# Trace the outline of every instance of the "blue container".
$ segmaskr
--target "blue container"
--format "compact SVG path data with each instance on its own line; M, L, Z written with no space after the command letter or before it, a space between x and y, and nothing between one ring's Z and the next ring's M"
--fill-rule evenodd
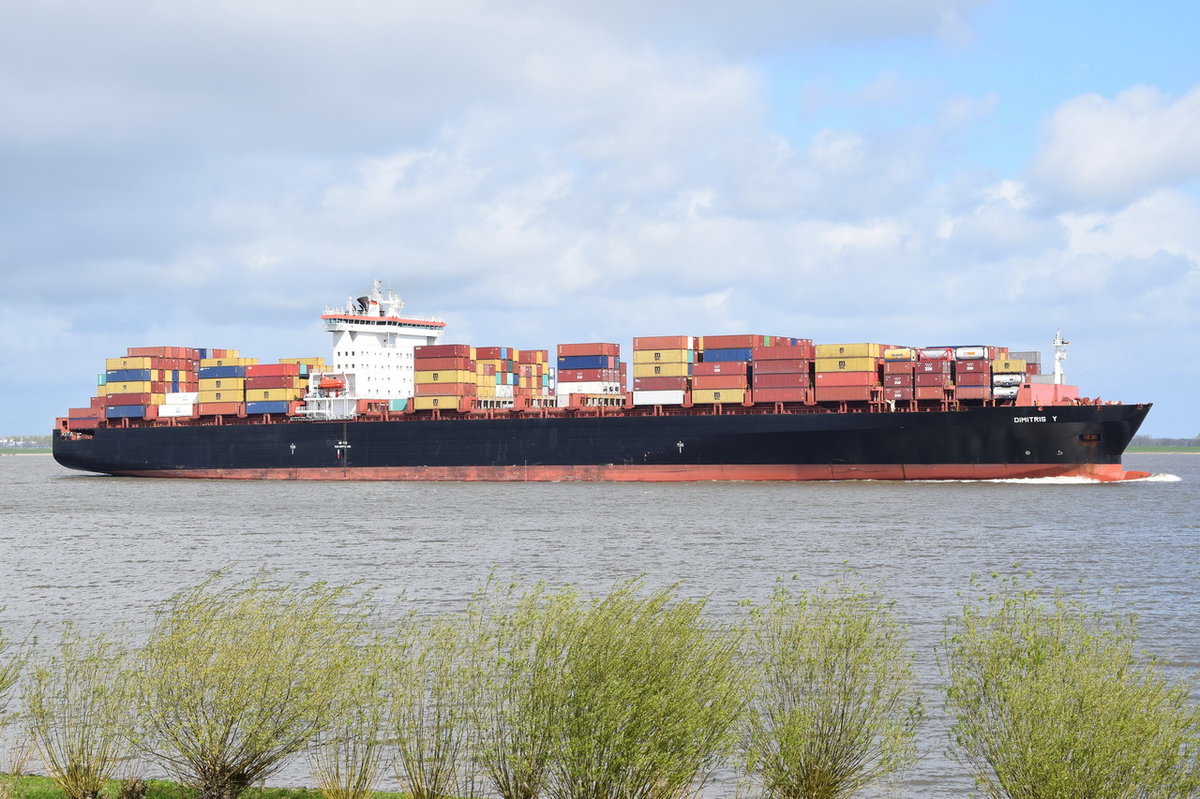
M115 382L133 382L152 381L151 370L145 369L125 369L123 370L111 370L106 373L108 381Z
M121 406L108 406L106 409L106 418L112 419L117 418L143 418L145 415L145 406L138 405L126 406Z
M107 373L100 373L97 377L97 385L100 386L106 385L107 381Z
M601 369L616 368L616 360L615 356L597 355L587 356L562 356L557 359L558 370Z
M198 371L198 379L245 377L245 366L215 366L213 367L201 367Z
M247 414L286 414L289 406L289 401L259 401L257 402L249 402L245 405Z
M727 362L750 361L752 352L751 348L728 348L726 349L717 349L705 350L703 353L703 362Z
M407 397L402 399L389 399L389 411L405 411L407 408L408 401Z

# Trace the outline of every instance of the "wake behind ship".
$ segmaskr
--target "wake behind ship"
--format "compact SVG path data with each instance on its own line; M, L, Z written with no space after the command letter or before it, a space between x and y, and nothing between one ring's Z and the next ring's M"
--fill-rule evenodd
M97 393L86 408L73 408L55 426L53 453L68 468L115 475L211 478L355 480L609 481L919 479L980 479L1071 475L1106 481L1147 476L1122 469L1120 458L1151 406L1087 401L1062 375L1067 343L1056 337L1053 373L1041 373L1040 354L990 346L902 347L875 343L815 344L809 339L757 335L634 337L631 370L615 343L559 344L553 366L548 351L440 343L444 321L403 315L403 304L376 282L370 293L321 316L334 341L331 362L312 356L262 364L235 351L179 347L138 347L106 362Z

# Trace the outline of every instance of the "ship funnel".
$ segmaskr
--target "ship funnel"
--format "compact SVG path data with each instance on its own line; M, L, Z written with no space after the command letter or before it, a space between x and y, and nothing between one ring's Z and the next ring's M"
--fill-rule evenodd
M368 310L368 303L370 299L369 296L362 296L356 299L361 312L364 313Z

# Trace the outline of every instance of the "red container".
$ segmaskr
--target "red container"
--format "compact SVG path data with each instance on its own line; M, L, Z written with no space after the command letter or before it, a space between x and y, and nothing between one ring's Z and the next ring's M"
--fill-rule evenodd
M889 387L884 389L884 399L895 401L908 401L914 399L914 393L915 389L912 387Z
M915 372L919 374L923 373L930 374L941 374L948 375L952 373L953 363L950 361L920 361L915 364Z
M300 375L300 365L295 363L275 363L271 364L254 364L245 366L245 375L247 378L258 377L274 377L287 376L292 377Z
M752 398L755 403L784 402L802 402L806 400L807 389L799 388L754 388L752 394Z
M793 360L810 360L814 358L815 349L811 341L794 345L764 346L752 346L751 358L756 364L762 361Z
M477 362L467 357L423 357L419 356L414 358L414 371L475 371Z
M201 403L197 405L197 413L202 416L217 415L230 415L245 416L244 404L233 402L217 402L215 403Z
M558 377L558 382L619 382L621 376L618 369L583 369L581 370L559 370Z
M913 387L914 383L912 374L885 374L882 383L885 388L909 388Z
M115 393L107 396L107 405L149 405L152 401L153 394L147 393Z
M954 348L944 347L935 347L933 348L926 348L918 350L918 362L924 362L953 361L954 357Z
M945 394L944 387L940 386L935 387L931 386L923 386L917 385L914 389L914 398L918 400L940 400L944 398Z
M817 402L828 401L870 401L875 389L870 386L837 386L825 387L818 385L815 390L815 398Z
M911 361L885 361L883 364L883 371L885 375L907 375L911 376L916 370L918 364Z
M694 348L694 338L690 336L652 336L648 337L633 337L633 350L686 350Z
M977 399L982 400L991 399L992 392L990 386L961 386L955 389L955 396L959 399Z
M558 344L557 351L558 357L586 356L619 356L619 345L614 343L575 343L571 344Z
M825 387L852 387L875 386L879 385L879 377L875 371L868 372L815 372L815 384L818 388Z
M512 358L516 352L513 348L501 347L475 347L475 358L478 360L487 360L507 358Z
M956 371L959 375L965 372L982 373L991 373L991 363L987 360L963 360L956 362Z
M745 374L718 374L710 375L692 376L692 389L735 389L747 387L747 378Z
M81 419L85 418L92 419L98 418L97 410L91 406L86 408L68 408L68 418L75 419Z
M1033 362L1027 362L1026 367L1026 374L1029 376L1037 375L1040 374L1040 364Z
M704 349L717 349L750 348L763 345L764 336L752 334L741 334L737 335L725 335L703 336L702 340Z
M633 390L638 391L679 390L686 390L689 386L689 378L685 377L639 377L634 379L633 384Z
M811 370L812 361L808 359L785 359L783 360L756 360L752 362L752 370L754 374L786 374L799 373L808 374Z
M414 351L414 358L470 358L470 346L465 344L441 344L437 345L427 345L416 347Z
M89 403L91 408L102 410L107 406L107 397L90 397Z
M946 387L952 385L951 377L947 374L943 374L917 373L914 377L914 385L917 387Z
M765 388L808 388L811 383L808 373L793 373L763 374L755 370L752 379L752 385L754 389Z
M415 387L415 396L475 396L477 392L477 385L473 383L418 383Z
M66 422L66 428L73 431L91 429L95 428L100 419L96 416L88 417L68 418Z
M699 376L722 375L738 375L745 376L748 372L748 362L742 361L697 363L692 366L692 374Z
M258 377L247 377L244 385L246 390L259 390L303 388L307 383L306 379L295 376L260 376Z
M157 346L155 347L133 347L127 349L127 357L148 357L171 358L183 358L187 356L184 353L186 348L178 347Z
M549 362L548 350L518 350L515 357L516 360L521 363L529 363L544 364Z
M955 381L958 386L988 386L991 382L991 374L982 372L963 372L956 376Z

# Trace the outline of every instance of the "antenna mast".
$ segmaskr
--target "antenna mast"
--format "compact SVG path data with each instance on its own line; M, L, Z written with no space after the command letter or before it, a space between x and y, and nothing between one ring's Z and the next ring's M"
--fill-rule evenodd
M1065 385L1066 381L1063 369L1062 362L1068 358L1067 347L1071 342L1063 339L1060 329L1058 329L1053 343L1055 347L1054 380L1054 385Z

